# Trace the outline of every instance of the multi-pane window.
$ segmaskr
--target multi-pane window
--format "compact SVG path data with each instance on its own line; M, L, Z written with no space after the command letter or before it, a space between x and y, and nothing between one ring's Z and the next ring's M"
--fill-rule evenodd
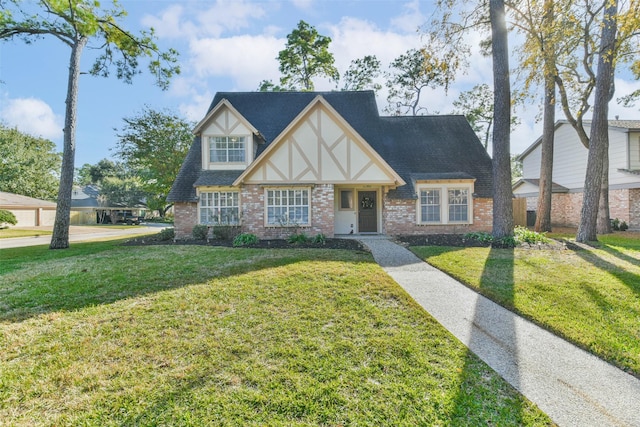
M420 198L421 210L421 222L440 222L440 214L441 210L440 197L440 190L436 189L429 189L427 190L422 190Z
M468 222L468 189L448 189L448 202L449 222Z
M210 162L215 163L245 163L245 136L218 136L216 137L209 137L210 158Z
M417 209L418 216L417 221L423 224L440 224L463 223L471 223L472 211L470 197L473 186L450 187L446 185L441 186L425 186L419 189L419 195Z
M309 189L289 189L283 190L267 189L267 224L272 225L305 225L309 224L309 214L310 210L309 197Z
M239 224L239 192L207 192L200 194L200 224Z

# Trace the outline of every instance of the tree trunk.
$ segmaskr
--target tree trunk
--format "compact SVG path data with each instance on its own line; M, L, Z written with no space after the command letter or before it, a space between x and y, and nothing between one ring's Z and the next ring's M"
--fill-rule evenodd
M600 194L599 207L597 219L597 234L608 234L612 233L609 203L609 165L608 150L609 142L607 137L607 147L604 151L602 162L603 162L602 173L602 178Z
M545 76L545 98L543 124L543 132L541 146L541 161L539 187L539 193L535 226L535 231L540 232L551 232L552 179L553 162L554 144L555 122L555 81L553 76Z
M584 190L584 196L579 227L576 238L577 242L597 241L597 219L605 158L608 163L608 106L611 95L613 76L614 72L613 55L616 38L617 25L616 21L617 5L617 0L613 0L607 3L604 13L600 52L597 71L593 117L591 126L588 159Z
M61 168L59 189L54 226L50 245L50 249L64 249L69 247L69 235L71 200L73 184L76 138L78 86L80 73L80 60L82 52L88 41L86 37L80 37L72 47L69 69L66 105L62 163Z
M505 19L504 0L490 0L490 16L492 32L492 48L494 87L494 116L493 149L493 235L496 240L513 234L513 215L510 156L510 130L511 102L508 51L507 29Z
M541 161L539 185L539 193L535 226L535 232L551 232L552 182L555 124L556 95L555 84L556 69L555 62L555 50L553 29L554 13L553 0L545 0L544 4L543 27L544 40L540 43L544 62L545 97L543 119L543 130L541 146Z

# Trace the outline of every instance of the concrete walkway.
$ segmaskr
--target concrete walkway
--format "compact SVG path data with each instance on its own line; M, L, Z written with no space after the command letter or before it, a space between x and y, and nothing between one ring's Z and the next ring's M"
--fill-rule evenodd
M546 413L560 426L640 426L640 380L565 341L483 297L450 277L422 261L404 247L382 238L360 237L361 241L370 249L377 263L441 324L513 386Z

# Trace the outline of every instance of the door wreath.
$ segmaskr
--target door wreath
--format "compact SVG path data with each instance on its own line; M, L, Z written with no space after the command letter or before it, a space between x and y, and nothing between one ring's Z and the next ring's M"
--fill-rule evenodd
M363 197L361 201L361 207L364 209L372 209L374 206L374 201L372 198L368 197Z

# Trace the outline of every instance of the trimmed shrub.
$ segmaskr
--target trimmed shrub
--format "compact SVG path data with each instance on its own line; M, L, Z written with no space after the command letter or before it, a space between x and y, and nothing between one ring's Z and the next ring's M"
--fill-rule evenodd
M623 220L620 224L619 229L621 231L625 231L629 228L628 224L624 221Z
M175 237L175 229L173 228L165 228L158 233L158 238L160 241L164 241L173 240Z
M516 243L521 243L525 242L531 244L543 243L547 243L551 240L545 236L545 233L539 233L522 226L516 226L514 230L515 237Z
M258 243L258 239L256 235L255 234L247 233L243 233L238 235L233 239L233 246L236 247L249 246L254 245Z
M294 233L290 235L287 240L290 244L294 244L305 243L309 242L309 237L303 232L299 233Z
M231 241L240 234L240 225L213 225L213 234L216 238L227 241Z
M192 232L192 237L197 240L206 240L208 236L208 233L209 229L207 225L200 224L194 226Z
M489 244L493 242L493 237L490 233L484 232L471 232L464 235L464 238L470 240L474 240L482 243Z
M12 212L5 210L0 210L0 228L6 228L5 224L13 225L17 225L17 220L15 216Z

